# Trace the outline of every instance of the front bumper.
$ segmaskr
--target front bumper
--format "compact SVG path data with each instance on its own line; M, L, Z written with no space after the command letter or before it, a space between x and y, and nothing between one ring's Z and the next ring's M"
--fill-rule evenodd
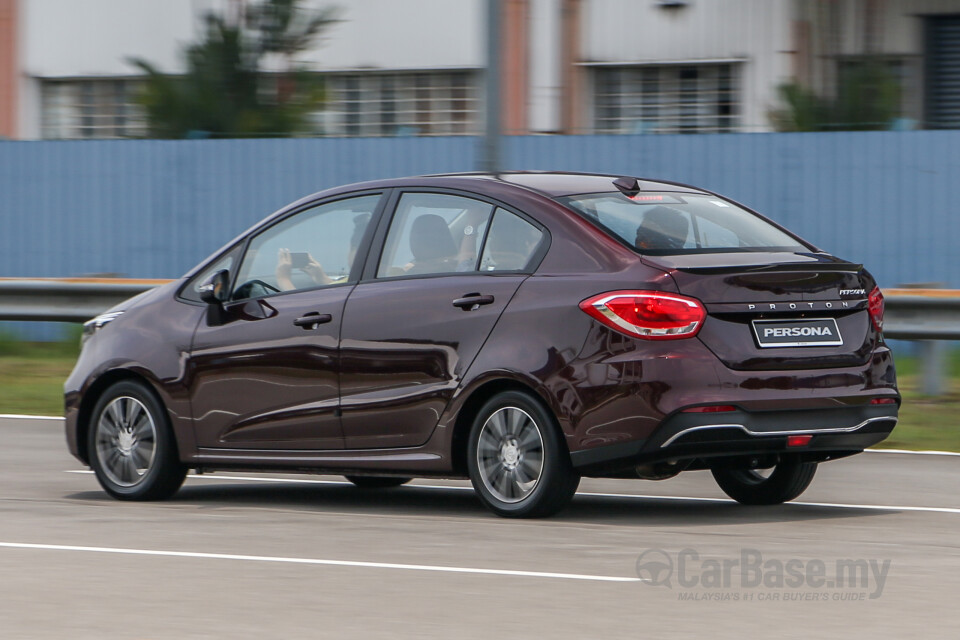
M638 465L670 461L706 460L736 456L753 456L795 454L809 460L825 460L856 453L885 439L897 423L898 404L873 405L865 401L859 404L827 409L822 408L762 411L750 411L740 408L735 411L716 413L689 413L677 412L665 418L649 438L571 453L573 465L586 475L602 475L626 471ZM790 435L812 435L810 442L801 446L788 446L787 440Z

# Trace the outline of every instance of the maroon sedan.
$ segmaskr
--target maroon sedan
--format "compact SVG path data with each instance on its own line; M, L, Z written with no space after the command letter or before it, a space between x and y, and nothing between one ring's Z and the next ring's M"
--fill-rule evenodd
M160 499L175 493L189 469L337 473L363 488L397 487L413 477L469 477L483 503L500 516L545 516L569 503L581 476L664 479L686 470L710 469L726 494L746 504L775 504L798 497L809 484L819 463L851 455L886 438L897 421L899 402L893 358L882 337L883 296L864 267L832 256L731 200L695 187L616 176L520 172L419 177L362 183L324 191L288 206L240 236L180 280L141 295L86 323L83 353L66 385L66 430L71 453L92 467L105 491L120 499Z

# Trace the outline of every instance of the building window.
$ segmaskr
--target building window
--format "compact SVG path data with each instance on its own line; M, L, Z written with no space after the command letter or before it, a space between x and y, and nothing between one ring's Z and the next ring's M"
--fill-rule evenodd
M76 80L56 80L44 81L42 85L42 137L49 139L68 139L121 138L142 137L146 131L143 109L135 102L139 84L135 79L106 79Z
M325 136L467 135L476 133L479 109L477 74L469 71L444 72L331 74L326 76L326 102L314 117L313 135ZM135 100L140 84L134 79L93 79L89 80L49 80L42 83L42 136L48 139L79 139L144 137L147 133L145 113Z
M328 136L465 135L475 133L479 107L475 74L467 71L449 72L334 74L327 76L327 99L322 110L316 114L316 134Z
M927 128L935 129L960 128L960 58L960 15L944 15L925 18L925 30L924 34L926 67L925 72L925 119Z
M739 125L739 93L736 85L737 65L730 63L716 63L699 65L641 66L603 67L594 69L594 133L702 133L735 131Z

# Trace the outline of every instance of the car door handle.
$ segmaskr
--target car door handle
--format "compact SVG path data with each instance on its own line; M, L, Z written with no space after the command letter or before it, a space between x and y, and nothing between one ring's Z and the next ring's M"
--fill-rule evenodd
M482 295L478 293L472 293L464 296L464 297L456 299L452 302L453 306L460 308L466 311L473 310L480 306L494 303L494 296L490 295Z
M321 314L318 312L309 312L293 321L294 325L302 327L307 330L316 329L321 324L329 323L333 317L329 314Z

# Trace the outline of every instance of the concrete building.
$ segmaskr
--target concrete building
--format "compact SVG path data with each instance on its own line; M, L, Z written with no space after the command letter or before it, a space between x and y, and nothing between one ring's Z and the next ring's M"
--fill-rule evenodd
M901 122L920 127L960 127L960 0L502 0L503 114L506 133L646 133L759 132L771 130L770 111L780 106L779 85L795 81L827 97L835 94L847 71L868 57L882 60L899 82ZM183 72L182 48L200 37L205 12L241 11L245 0L0 0L0 136L20 139L141 137L146 129L136 98L139 79L130 57L144 58L171 73ZM477 133L483 122L484 0L308 0L315 7L339 5L340 20L300 62L327 77L328 101L315 118L315 135L350 136L413 135L457 135Z

